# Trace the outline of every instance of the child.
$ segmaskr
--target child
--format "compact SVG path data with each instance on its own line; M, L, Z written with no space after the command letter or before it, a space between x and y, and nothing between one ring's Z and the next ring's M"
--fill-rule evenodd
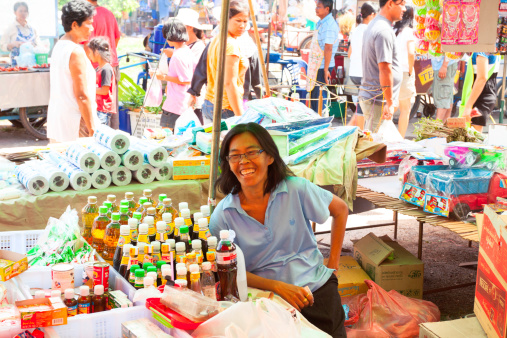
M174 52L170 60L167 75L158 70L156 76L158 80L167 81L166 94L166 99L162 108L163 111L160 123L161 127L173 130L176 121L187 108L190 95L186 92L189 89L193 74L194 66L194 57L189 47L185 44L188 39L188 35L185 25L180 21L176 19L171 19L163 27L162 32L169 45L174 48Z
M110 126L110 123L112 114L116 113L116 102L115 98L116 92L116 84L114 71L111 65L109 64L111 55L108 41L102 37L94 37L87 44L88 50L88 55L91 61L98 64L96 71L96 92L97 114L101 123Z

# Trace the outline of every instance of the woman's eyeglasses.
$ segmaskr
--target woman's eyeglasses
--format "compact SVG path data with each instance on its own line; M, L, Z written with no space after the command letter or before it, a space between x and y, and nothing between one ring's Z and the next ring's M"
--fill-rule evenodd
M258 158L262 152L264 152L263 148L258 150L252 150L247 152L243 154L238 154L230 155L226 156L227 161L231 163L236 163L240 162L242 157L246 159L251 160Z

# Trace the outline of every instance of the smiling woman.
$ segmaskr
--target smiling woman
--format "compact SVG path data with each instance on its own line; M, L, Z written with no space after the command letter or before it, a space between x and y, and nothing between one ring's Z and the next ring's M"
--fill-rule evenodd
M235 241L244 253L247 272L248 286L275 292L297 309L313 324L334 337L346 337L344 326L344 314L337 288L337 279L332 270L337 270L348 213L347 205L338 197L302 178L295 177L282 160L275 144L268 132L257 123L239 124L229 131L222 144L220 155L221 176L217 180L217 188L223 193L228 195L220 202L211 216L210 229L213 235L217 236L221 230L233 230L237 233ZM332 216L331 251L327 267L323 263L323 257L319 250L310 222L324 223Z

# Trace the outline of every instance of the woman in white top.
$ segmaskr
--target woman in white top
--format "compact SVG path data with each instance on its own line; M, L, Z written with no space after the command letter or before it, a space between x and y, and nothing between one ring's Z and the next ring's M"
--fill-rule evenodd
M410 6L406 6L406 10L401 21L398 21L394 26L397 46L399 53L398 58L400 61L403 73L403 78L400 90L399 99L399 105L400 115L398 123L398 129L401 135L404 137L408 126L411 107L411 99L416 96L414 66L415 56L415 38L413 29L414 15L414 9Z
M81 43L89 40L93 28L92 21L95 11L94 7L85 0L73 0L63 6L62 11L62 24L66 33L56 44L52 53L50 76L50 98L48 110L47 136L53 142L64 142L73 141L80 137L87 137L93 135L95 127L101 124L97 117L95 96L96 74L91 63L86 54Z
M364 3L361 7L359 17L361 18L361 22L350 34L350 44L348 52L348 56L350 60L349 72L349 76L351 80L356 86L360 86L363 74L362 69L362 55L363 35L369 23L375 18L377 11L370 3ZM359 104L356 104L357 109L348 125L358 126L362 130L364 127L364 119L362 111Z

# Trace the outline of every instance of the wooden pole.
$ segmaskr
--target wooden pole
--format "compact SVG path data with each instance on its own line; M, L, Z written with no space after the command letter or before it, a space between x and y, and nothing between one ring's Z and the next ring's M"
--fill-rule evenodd
M271 40L272 28L272 20L271 18L269 19L268 34L267 50L266 65L266 73L269 74L269 69L270 51Z
M322 116L323 102L323 87L321 86L319 86L319 91L318 108L318 112L319 116Z
M254 34L258 51L261 68L263 74L265 89L266 87L266 95L270 95L269 81L262 50L260 40L257 23L256 21L254 9L253 5L252 0L248 0L249 3L250 13L252 20L254 30ZM269 50L268 48L268 52L269 54Z

